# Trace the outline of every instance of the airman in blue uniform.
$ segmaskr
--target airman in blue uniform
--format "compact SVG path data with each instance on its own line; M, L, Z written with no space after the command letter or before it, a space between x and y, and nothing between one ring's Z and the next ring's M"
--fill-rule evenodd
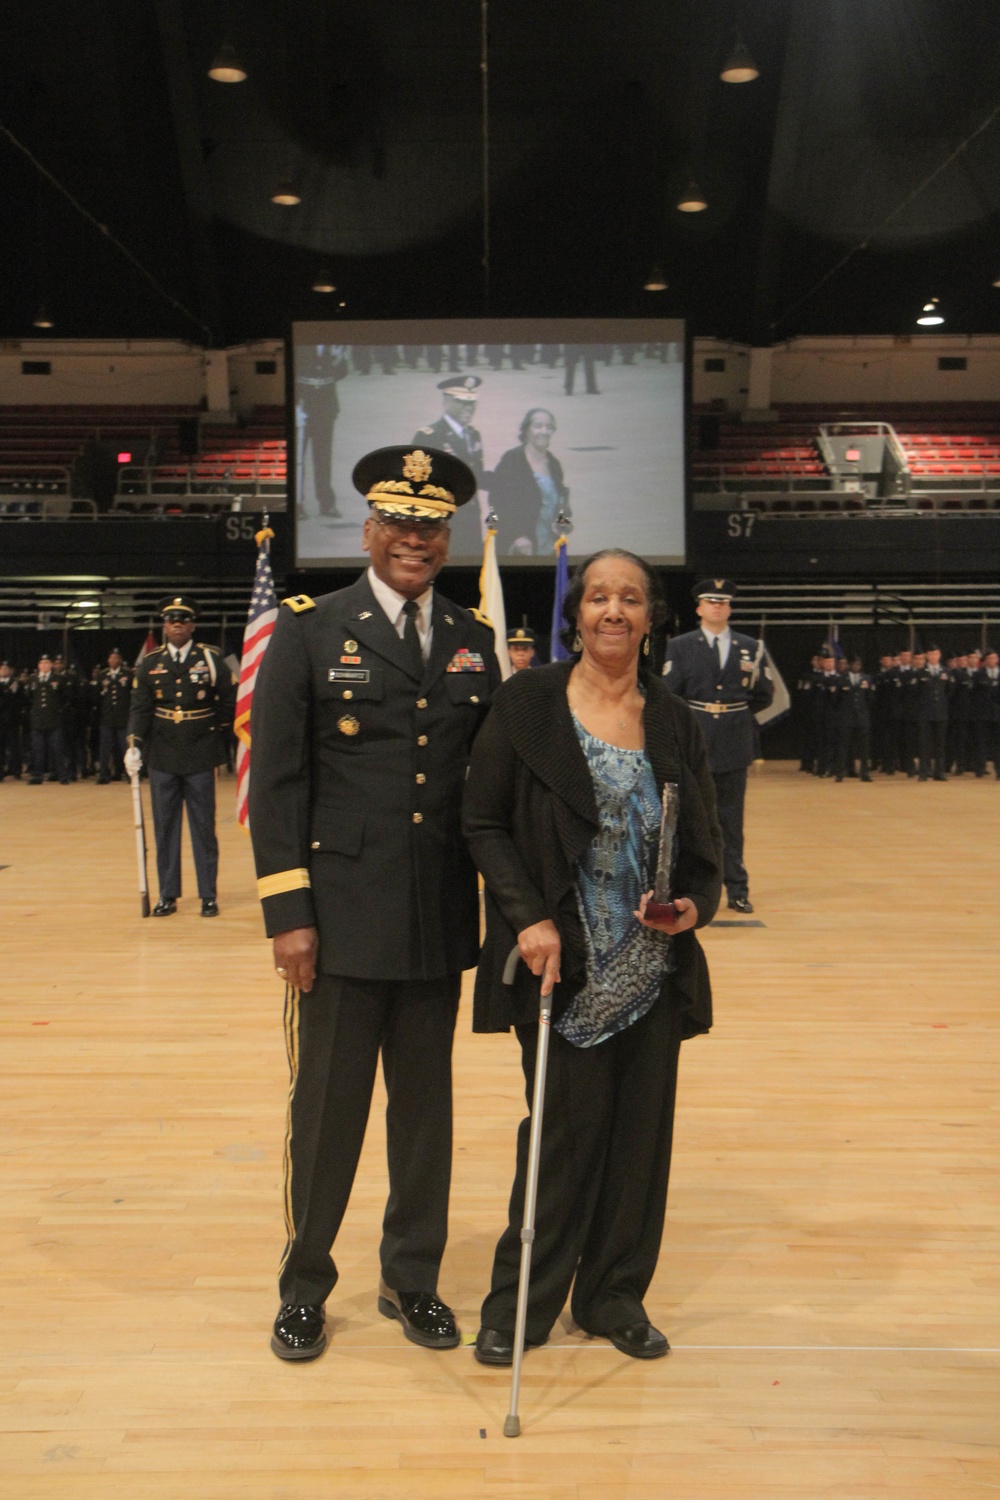
M728 624L735 587L731 580L718 578L701 581L693 590L701 627L677 637L668 643L664 671L669 689L686 700L695 711L703 731L716 789L719 821L723 831L725 858L724 876L730 909L749 914L754 910L749 898L747 871L743 860L744 818L747 771L757 752L757 726L752 714L770 705L774 688L762 640L731 630Z

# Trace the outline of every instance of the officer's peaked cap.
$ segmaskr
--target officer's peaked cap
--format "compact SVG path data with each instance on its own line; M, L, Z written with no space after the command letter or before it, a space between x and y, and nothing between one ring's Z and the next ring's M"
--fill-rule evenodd
M718 602L729 602L736 596L736 587L732 580L724 578L701 579L692 589L692 596L697 600L706 600Z
M458 507L465 504L475 495L478 485L475 474L461 459L433 448L397 446L378 449L366 455L355 466L352 477L355 487L380 514L401 519L432 521L448 520Z
M173 616L195 620L198 616L198 610L193 600L186 596L176 594L165 597L159 602L157 609L162 618L166 619Z

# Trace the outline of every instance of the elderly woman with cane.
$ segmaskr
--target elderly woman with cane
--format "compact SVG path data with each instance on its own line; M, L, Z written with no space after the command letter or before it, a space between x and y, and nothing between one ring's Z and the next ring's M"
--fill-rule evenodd
M682 1040L710 1029L711 995L707 967L694 930L712 920L721 894L722 850L713 785L700 730L690 709L647 668L650 633L665 612L656 576L642 558L610 549L583 562L566 593L564 611L574 659L516 675L500 688L473 750L464 808L465 835L486 884L486 936L475 987L474 1030L516 1031L531 1108L538 1037L539 995L551 997L552 1020L538 1170L537 1210L525 1330L526 1345L544 1344L572 1289L571 1310L576 1325L633 1357L651 1359L668 1353L668 1339L650 1323L643 1301L656 1267L665 1216L679 1047ZM520 1125L508 1224L498 1244L474 1354L484 1364L507 1365L512 1358L531 1116ZM645 917L658 859L664 785L676 785L679 807L672 859L673 919ZM521 955L512 986L503 983L505 965L515 945Z

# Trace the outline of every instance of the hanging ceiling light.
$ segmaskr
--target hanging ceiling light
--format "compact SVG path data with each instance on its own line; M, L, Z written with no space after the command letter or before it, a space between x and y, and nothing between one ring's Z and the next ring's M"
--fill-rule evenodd
M42 329L48 329L54 326L53 320L49 312L45 303L40 304L33 321L33 326Z
M295 206L301 203L301 198L291 181L286 177L279 184L272 195L271 202L281 206Z
M208 71L208 76L215 81L226 84L237 84L245 81L248 75L231 43L227 40L220 47Z
M314 278L312 284L312 290L317 293L328 294L334 293L337 289L331 273L328 269L322 269Z
M703 211L708 207L707 201L693 178L688 184L678 201L676 206L679 211L687 213L695 213Z
M945 319L940 309L939 299L935 297L929 299L923 306L922 310L916 321L918 325L927 327L943 325Z
M644 290L651 292L660 292L668 289L668 283L662 270L659 266L655 266L650 272L644 283Z
M759 71L750 52L738 33L720 73L722 81L732 84L740 84L753 81L759 77Z

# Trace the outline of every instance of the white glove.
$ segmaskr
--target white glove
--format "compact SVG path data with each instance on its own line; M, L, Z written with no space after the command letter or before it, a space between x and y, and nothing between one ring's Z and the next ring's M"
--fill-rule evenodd
M124 757L124 764L126 772L130 778L138 774L142 765L142 757L141 752L138 748L133 746L128 748L125 752Z

